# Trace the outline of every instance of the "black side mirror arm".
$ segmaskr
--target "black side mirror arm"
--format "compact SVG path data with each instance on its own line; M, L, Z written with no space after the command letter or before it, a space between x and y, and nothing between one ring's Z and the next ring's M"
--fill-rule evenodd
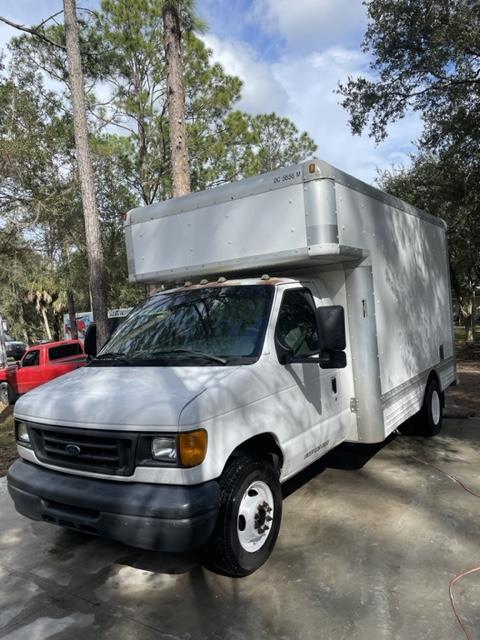
M284 365L289 364L294 356L292 350L287 348L283 345L275 338L275 342L277 354L280 364Z
M346 356L344 351L321 351L317 357L314 353L312 356L287 357L286 361L281 364L299 363L318 364L322 369L345 368L346 366Z

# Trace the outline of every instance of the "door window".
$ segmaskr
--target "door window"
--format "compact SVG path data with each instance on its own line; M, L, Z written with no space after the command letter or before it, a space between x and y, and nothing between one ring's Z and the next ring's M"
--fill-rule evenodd
M22 361L22 367L35 366L39 365L39 350L33 350L27 353L26 353Z
M278 319L277 328L277 338L281 344L291 349L294 356L307 356L318 351L318 337L317 332L313 297L310 291L306 289L295 289L288 290L284 293Z
M49 358L51 361L54 360L83 354L81 347L79 343L69 343L67 344L61 345L49 348Z

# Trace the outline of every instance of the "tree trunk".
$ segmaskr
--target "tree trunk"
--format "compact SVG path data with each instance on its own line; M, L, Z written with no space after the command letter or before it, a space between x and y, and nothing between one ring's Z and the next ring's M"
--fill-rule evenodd
M43 305L41 308L41 312L47 336L50 341L52 340L52 336L48 320L46 309Z
M474 342L475 314L475 300L474 289L473 292L470 296L466 296L460 300L460 308L465 334L465 343L470 344Z
M67 293L67 301L69 320L70 332L70 336L73 340L78 338L78 334L76 322L76 314L74 298L72 290L68 288Z
M63 335L59 334L63 324L61 321L61 317L58 314L54 313L52 322L53 330L53 337L55 341L59 341L59 340L63 339Z
M163 10L164 41L166 61L167 105L169 120L171 156L172 186L172 196L177 197L189 193L191 189L186 127L185 116L185 101L182 74L181 31L178 10L174 0L165 0Z
M470 315L469 313L468 322L465 326L466 342L470 344L475 341L475 287L472 287L471 297L469 305Z
M107 341L108 335L105 273L99 220L95 196L95 187L89 146L83 74L81 62L75 0L64 0L64 16L69 82L71 94L76 150L83 208L89 269L90 290L92 302L92 309L97 328L97 346L100 347Z
M0 317L0 368L6 367L7 365L7 359L5 341L3 327L3 320L1 314Z

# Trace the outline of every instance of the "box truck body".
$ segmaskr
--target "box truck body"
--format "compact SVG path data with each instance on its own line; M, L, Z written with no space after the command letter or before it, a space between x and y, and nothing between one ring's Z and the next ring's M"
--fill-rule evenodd
M134 310L89 366L27 395L15 407L20 458L9 473L9 488L18 510L28 516L116 538L139 547L176 550L205 545L211 564L232 575L246 575L262 564L273 548L281 520L280 484L342 442L379 443L397 428L433 436L440 429L444 390L456 379L445 223L316 159L305 163L206 191L130 211L125 226L129 274L131 282L171 284Z
M152 282L230 274L261 273L295 275L314 279L324 290L319 296L344 306L347 314L352 384L352 408L356 414L357 432L351 438L365 442L379 442L418 409L429 373L435 366L444 389L456 380L448 260L444 222L317 160L212 190L130 212L126 228L126 237L130 279L135 282Z

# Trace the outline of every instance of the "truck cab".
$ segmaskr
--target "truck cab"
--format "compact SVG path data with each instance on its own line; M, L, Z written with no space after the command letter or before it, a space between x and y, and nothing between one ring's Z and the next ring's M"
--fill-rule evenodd
M279 518L281 507L279 484L346 438L351 428L350 397L352 384L338 360L345 347L344 314L325 297L325 285L320 281L263 277L216 281L180 287L154 295L134 309L88 366L29 393L17 402L15 414L22 462L16 465L30 476L36 475L35 486L43 497L35 508L43 520L73 523L142 547L175 551L208 542L218 519L220 492L219 480L232 462L247 461L278 475L272 489L263 479L259 469L256 490L263 492L265 506L251 514L252 506L245 505L245 530L241 538L246 548L261 551L270 531L266 509L275 509ZM10 486L19 510L30 508L15 487L15 466L10 472ZM84 515L87 484L91 511L101 512L95 523ZM114 503L126 517L121 526L117 517L102 511ZM65 471L70 475L68 498L58 494ZM337 325L332 327L331 314L337 312ZM70 516L61 512L66 501ZM255 515L262 525L254 529ZM250 571L254 566L249 564L240 571ZM146 523L144 513L151 514Z

